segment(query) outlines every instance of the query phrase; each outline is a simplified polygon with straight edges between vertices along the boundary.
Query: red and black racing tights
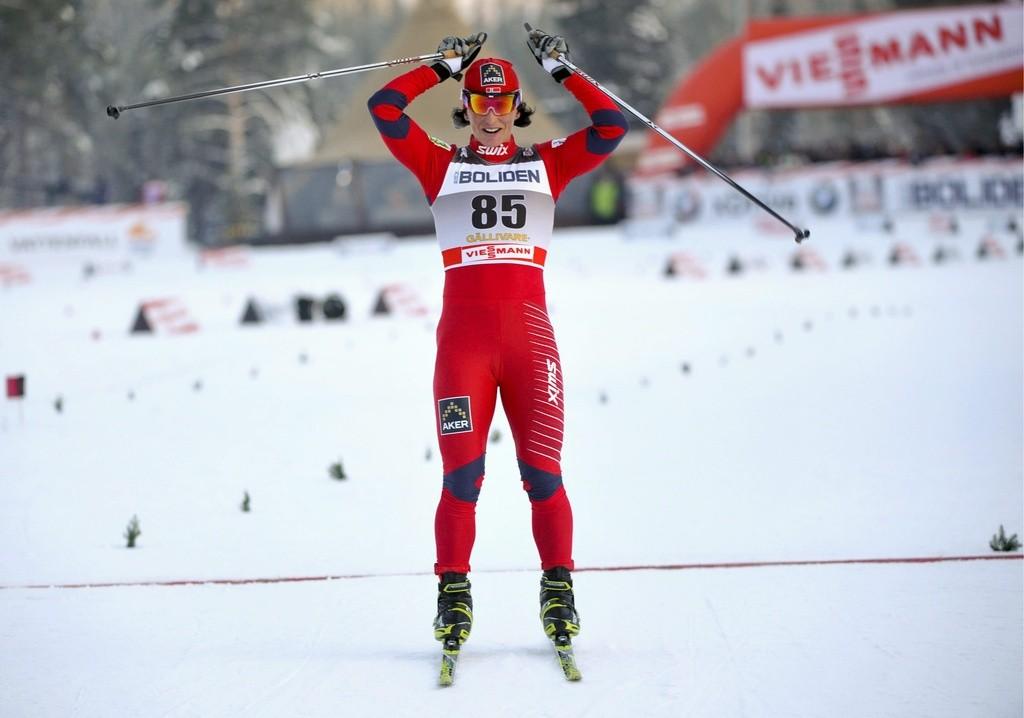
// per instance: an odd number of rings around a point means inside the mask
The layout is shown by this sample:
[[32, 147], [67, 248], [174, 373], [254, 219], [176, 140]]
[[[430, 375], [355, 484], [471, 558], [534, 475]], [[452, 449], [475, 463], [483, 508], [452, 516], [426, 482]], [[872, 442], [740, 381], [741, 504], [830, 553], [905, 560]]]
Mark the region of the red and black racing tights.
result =
[[562, 565], [572, 570], [572, 510], [562, 483], [560, 462], [564, 426], [562, 370], [554, 335], [546, 308], [542, 268], [508, 264], [493, 264], [453, 268], [446, 272], [443, 311], [437, 330], [437, 351], [433, 385], [439, 444], [443, 462], [443, 488], [435, 519], [437, 558], [435, 573], [453, 572], [468, 573], [475, 536], [475, 507], [484, 478], [485, 449], [498, 392], [513, 434], [521, 480], [531, 503], [533, 533], [543, 570]]

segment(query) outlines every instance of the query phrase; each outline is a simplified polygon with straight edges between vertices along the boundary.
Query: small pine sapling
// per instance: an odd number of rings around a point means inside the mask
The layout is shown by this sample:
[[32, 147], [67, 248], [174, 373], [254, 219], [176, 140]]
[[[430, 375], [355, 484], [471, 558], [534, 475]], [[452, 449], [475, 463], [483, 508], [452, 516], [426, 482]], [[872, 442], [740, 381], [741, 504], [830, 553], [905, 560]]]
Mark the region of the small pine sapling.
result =
[[242, 512], [251, 512], [251, 501], [249, 493], [246, 490], [244, 493], [243, 500], [240, 507]]
[[329, 475], [336, 480], [344, 480], [348, 478], [340, 460], [330, 465], [329, 470]]
[[134, 515], [124, 531], [124, 537], [127, 541], [126, 548], [135, 548], [136, 539], [142, 534], [139, 521], [136, 515]]
[[1020, 550], [1021, 544], [1016, 533], [1008, 537], [1005, 534], [1004, 527], [1000, 524], [998, 533], [994, 535], [990, 541], [990, 546], [993, 551], [1006, 552], [1012, 552]]

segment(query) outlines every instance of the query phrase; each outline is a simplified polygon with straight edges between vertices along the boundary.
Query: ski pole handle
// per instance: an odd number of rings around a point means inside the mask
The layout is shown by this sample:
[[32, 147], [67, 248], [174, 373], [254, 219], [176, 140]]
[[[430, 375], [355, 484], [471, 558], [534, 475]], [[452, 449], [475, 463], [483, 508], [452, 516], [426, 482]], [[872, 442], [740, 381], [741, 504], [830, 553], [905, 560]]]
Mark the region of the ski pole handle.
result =
[[[480, 32], [477, 37], [482, 36], [479, 42], [473, 42], [469, 43], [470, 48], [482, 47], [488, 36], [486, 32]], [[439, 53], [444, 59], [452, 59], [459, 56], [454, 50], [450, 49]]]

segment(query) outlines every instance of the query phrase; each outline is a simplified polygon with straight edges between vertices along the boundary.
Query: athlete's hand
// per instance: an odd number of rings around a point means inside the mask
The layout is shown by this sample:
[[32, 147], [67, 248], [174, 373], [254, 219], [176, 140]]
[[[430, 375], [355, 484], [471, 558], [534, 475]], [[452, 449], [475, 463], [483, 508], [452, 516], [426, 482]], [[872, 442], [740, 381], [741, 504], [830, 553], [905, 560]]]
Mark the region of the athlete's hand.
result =
[[565, 39], [561, 36], [548, 34], [539, 29], [531, 29], [528, 36], [527, 45], [539, 64], [554, 77], [556, 81], [561, 82], [572, 74], [572, 71], [563, 65], [555, 58], [560, 54], [569, 60], [569, 51]]
[[464, 38], [449, 36], [444, 38], [438, 46], [437, 51], [445, 55], [445, 59], [434, 63], [433, 67], [442, 81], [450, 77], [454, 77], [458, 80], [462, 78], [462, 73], [473, 61], [479, 53], [487, 37], [486, 33], [480, 32]]

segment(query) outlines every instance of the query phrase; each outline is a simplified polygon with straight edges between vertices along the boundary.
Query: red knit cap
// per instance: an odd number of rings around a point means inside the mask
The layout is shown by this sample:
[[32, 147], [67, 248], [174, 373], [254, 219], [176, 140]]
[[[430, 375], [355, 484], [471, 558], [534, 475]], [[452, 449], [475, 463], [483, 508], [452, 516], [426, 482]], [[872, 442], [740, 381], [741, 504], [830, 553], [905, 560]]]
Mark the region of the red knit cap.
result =
[[464, 88], [471, 92], [481, 94], [511, 94], [519, 91], [519, 81], [512, 64], [504, 59], [496, 58], [482, 58], [473, 62], [465, 72]]

